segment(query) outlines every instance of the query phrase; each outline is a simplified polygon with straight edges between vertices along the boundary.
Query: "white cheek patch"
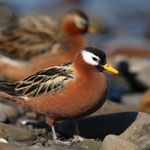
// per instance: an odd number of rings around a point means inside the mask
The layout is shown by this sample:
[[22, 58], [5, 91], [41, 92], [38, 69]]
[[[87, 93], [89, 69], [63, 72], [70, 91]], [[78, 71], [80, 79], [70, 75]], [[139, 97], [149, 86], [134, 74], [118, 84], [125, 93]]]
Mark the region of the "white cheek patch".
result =
[[75, 16], [75, 20], [77, 27], [82, 28], [86, 26], [87, 22], [85, 19], [77, 16]]
[[[87, 51], [83, 50], [82, 53], [83, 58], [85, 61], [87, 63], [91, 65], [94, 65], [95, 66], [99, 64], [100, 58], [92, 53], [91, 53]], [[97, 59], [97, 61], [92, 59], [94, 58], [93, 57]]]

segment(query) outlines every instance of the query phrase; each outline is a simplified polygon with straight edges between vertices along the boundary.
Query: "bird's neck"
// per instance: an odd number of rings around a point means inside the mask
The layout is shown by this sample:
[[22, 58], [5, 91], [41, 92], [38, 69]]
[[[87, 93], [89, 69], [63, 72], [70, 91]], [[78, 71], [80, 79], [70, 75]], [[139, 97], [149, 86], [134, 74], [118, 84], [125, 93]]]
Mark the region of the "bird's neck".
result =
[[75, 24], [72, 20], [72, 19], [68, 17], [68, 18], [63, 19], [61, 22], [61, 27], [64, 33], [67, 34], [68, 37], [70, 42], [70, 52], [72, 56], [73, 54], [73, 56], [83, 48], [87, 45], [86, 41], [81, 30], [78, 29], [80, 28], [77, 28]]
[[[74, 59], [73, 64], [73, 69], [74, 67], [76, 77], [77, 87], [80, 87], [80, 85], [84, 85], [85, 86], [80, 89], [86, 89], [93, 97], [93, 93], [94, 95], [98, 95], [97, 96], [96, 100], [98, 97], [102, 97], [100, 98], [103, 99], [103, 103], [106, 97], [108, 85], [107, 87], [107, 80], [105, 74], [102, 72], [98, 72], [96, 68], [96, 67], [93, 66], [88, 64], [83, 60], [82, 55], [80, 52], [79, 55], [78, 53]], [[94, 91], [90, 90], [93, 89]]]
[[81, 35], [82, 33], [80, 29], [76, 27], [76, 26], [73, 20], [69, 17], [67, 19], [67, 17], [61, 21], [61, 27], [65, 33], [67, 33], [70, 37], [75, 36]]
[[79, 51], [85, 47], [86, 47], [87, 43], [83, 36], [84, 35], [75, 35], [77, 36], [70, 37], [71, 44], [70, 49], [71, 54], [75, 56]]
[[76, 74], [83, 74], [87, 76], [88, 75], [94, 74], [97, 73], [95, 74], [100, 73], [95, 69], [97, 68], [89, 64], [84, 61], [81, 53], [78, 53], [75, 57], [73, 61], [73, 66], [78, 73]]

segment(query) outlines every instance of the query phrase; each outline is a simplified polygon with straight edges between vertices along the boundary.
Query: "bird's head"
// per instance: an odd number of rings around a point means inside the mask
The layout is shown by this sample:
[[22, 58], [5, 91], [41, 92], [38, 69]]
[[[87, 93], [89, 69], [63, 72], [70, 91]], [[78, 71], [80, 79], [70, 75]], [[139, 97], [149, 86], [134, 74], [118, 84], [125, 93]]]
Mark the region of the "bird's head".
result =
[[76, 9], [75, 9], [71, 11], [70, 11], [63, 17], [62, 21], [62, 25], [64, 29], [67, 33], [72, 35], [77, 34], [83, 34], [87, 32], [94, 33], [96, 33], [96, 30], [94, 28], [90, 27], [89, 26], [89, 22], [88, 18], [86, 14], [80, 10]]
[[89, 66], [100, 72], [104, 72], [102, 71], [107, 70], [115, 74], [119, 74], [119, 71], [118, 71], [109, 65], [107, 63], [106, 59], [106, 55], [102, 50], [95, 48], [91, 47], [87, 47], [82, 50], [81, 51], [78, 56], [82, 58], [83, 62], [82, 60], [82, 63], [80, 61], [80, 64], [85, 64], [88, 66]]

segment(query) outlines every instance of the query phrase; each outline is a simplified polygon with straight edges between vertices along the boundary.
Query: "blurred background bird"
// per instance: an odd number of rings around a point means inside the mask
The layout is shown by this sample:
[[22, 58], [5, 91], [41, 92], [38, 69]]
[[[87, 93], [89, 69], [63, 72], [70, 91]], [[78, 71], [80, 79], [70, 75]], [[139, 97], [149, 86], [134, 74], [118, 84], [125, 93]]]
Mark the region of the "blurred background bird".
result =
[[60, 21], [53, 20], [48, 16], [41, 15], [34, 17], [28, 17], [20, 18], [17, 24], [9, 27], [3, 30], [0, 36], [0, 71], [7, 77], [11, 79], [16, 80], [22, 79], [26, 76], [36, 72], [47, 67], [61, 64], [72, 60], [75, 54], [87, 44], [84, 37], [85, 32], [96, 33], [95, 29], [89, 26], [89, 20], [85, 13], [77, 9], [73, 9], [75, 10], [70, 11], [63, 16]]

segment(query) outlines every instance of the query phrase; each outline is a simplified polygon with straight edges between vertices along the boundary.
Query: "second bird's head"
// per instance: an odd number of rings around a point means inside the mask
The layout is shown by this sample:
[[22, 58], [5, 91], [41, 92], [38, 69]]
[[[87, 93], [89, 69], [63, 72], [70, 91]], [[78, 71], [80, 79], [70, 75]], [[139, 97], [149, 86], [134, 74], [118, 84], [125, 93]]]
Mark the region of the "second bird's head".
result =
[[91, 47], [87, 47], [82, 50], [80, 52], [76, 57], [79, 57], [77, 56], [82, 57], [80, 58], [84, 61], [80, 62], [79, 61], [81, 60], [75, 60], [79, 62], [76, 63], [80, 63], [80, 65], [84, 64], [82, 65], [87, 64], [84, 66], [88, 66], [92, 68], [94, 67], [94, 69], [100, 72], [104, 72], [102, 71], [107, 70], [115, 74], [119, 74], [119, 71], [118, 71], [109, 65], [107, 63], [106, 59], [106, 55], [102, 50], [95, 48]]
[[73, 10], [72, 10], [67, 13], [66, 14], [62, 19], [62, 26], [66, 33], [67, 31], [67, 33], [72, 35], [77, 34], [83, 34], [87, 32], [94, 33], [96, 33], [97, 32], [95, 28], [91, 27], [89, 27], [89, 20], [86, 14], [80, 10], [76, 9], [75, 9]]

